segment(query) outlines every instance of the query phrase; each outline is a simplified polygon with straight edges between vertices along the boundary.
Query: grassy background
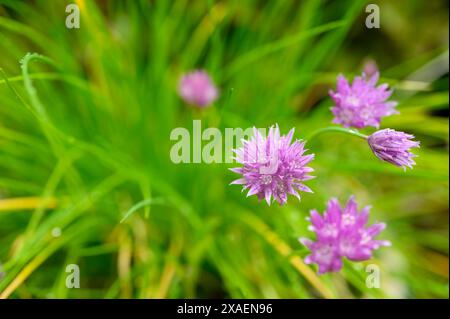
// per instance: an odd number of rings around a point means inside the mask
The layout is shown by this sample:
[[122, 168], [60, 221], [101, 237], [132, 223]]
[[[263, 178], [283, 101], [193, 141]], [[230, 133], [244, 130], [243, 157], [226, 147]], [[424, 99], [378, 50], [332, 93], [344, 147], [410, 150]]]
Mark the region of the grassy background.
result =
[[[448, 185], [448, 3], [444, 1], [375, 1], [381, 8], [381, 29], [368, 29], [364, 26], [366, 1], [267, 1], [253, 0], [191, 1], [76, 1], [81, 11], [81, 29], [65, 28], [65, 6], [72, 1], [30, 1], [0, 0], [0, 115], [0, 261], [6, 274], [0, 282], [0, 298], [154, 298], [217, 297], [302, 298], [323, 297], [360, 298], [407, 298], [448, 297], [449, 208]], [[191, 130], [193, 119], [202, 119], [202, 127], [267, 127], [278, 122], [283, 133], [296, 126], [296, 138], [304, 138], [313, 130], [331, 123], [330, 100], [327, 94], [339, 72], [352, 76], [360, 72], [365, 59], [376, 59], [383, 79], [394, 87], [401, 115], [385, 119], [381, 126], [412, 132], [422, 144], [415, 169], [407, 172], [377, 160], [362, 140], [337, 134], [324, 134], [306, 145], [317, 156], [313, 164], [317, 178], [307, 183], [316, 193], [303, 195], [301, 203], [291, 197], [286, 207], [270, 206], [245, 197], [237, 186], [227, 186], [236, 177], [225, 164], [174, 165], [169, 159], [171, 129], [182, 126]], [[297, 237], [309, 235], [305, 218], [312, 207], [323, 211], [326, 201], [334, 195], [344, 202], [353, 193], [361, 205], [373, 205], [371, 220], [387, 221], [388, 227], [381, 237], [394, 243], [392, 247], [378, 250], [373, 260], [362, 263], [346, 263], [342, 273], [315, 276], [315, 268], [301, 263], [308, 251], [297, 242]], [[185, 106], [175, 92], [180, 73], [198, 67], [208, 69], [223, 93], [215, 105], [202, 113]], [[367, 289], [365, 266], [373, 262], [381, 268], [381, 289]], [[81, 267], [81, 289], [66, 289], [66, 265], [74, 263]], [[136, 204], [133, 214], [120, 223], [125, 214]], [[26, 55], [29, 51], [43, 55]]]

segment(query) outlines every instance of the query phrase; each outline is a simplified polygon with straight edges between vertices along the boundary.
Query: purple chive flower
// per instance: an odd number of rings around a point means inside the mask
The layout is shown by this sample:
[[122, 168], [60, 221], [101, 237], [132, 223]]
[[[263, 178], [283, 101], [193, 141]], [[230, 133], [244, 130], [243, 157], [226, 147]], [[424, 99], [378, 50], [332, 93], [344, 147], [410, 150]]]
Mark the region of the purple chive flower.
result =
[[372, 258], [372, 252], [382, 246], [389, 246], [391, 242], [387, 241], [373, 239], [387, 226], [383, 223], [377, 223], [370, 226], [366, 226], [369, 216], [370, 206], [366, 206], [359, 213], [353, 196], [351, 196], [345, 207], [341, 208], [339, 202], [335, 199], [331, 199], [328, 203], [326, 210], [322, 216], [315, 210], [311, 211], [309, 219], [311, 223], [310, 229], [316, 234], [316, 242], [306, 238], [299, 238], [300, 242], [310, 250], [311, 254], [304, 259], [306, 264], [316, 263], [319, 267], [317, 272], [320, 274], [339, 271], [343, 264], [342, 260], [343, 256], [352, 261], [363, 261]]
[[413, 158], [417, 156], [411, 153], [410, 149], [414, 147], [420, 147], [420, 142], [411, 140], [415, 137], [412, 135], [390, 129], [385, 129], [377, 131], [368, 137], [368, 143], [374, 154], [380, 159], [404, 168], [405, 171], [407, 166], [412, 169], [412, 165], [416, 164]]
[[336, 92], [330, 91], [330, 95], [334, 101], [336, 105], [330, 109], [334, 115], [333, 123], [342, 125], [345, 127], [363, 128], [368, 126], [379, 127], [382, 116], [383, 117], [398, 113], [395, 109], [397, 103], [392, 101], [385, 101], [392, 95], [392, 90], [388, 90], [388, 84], [383, 84], [377, 87], [375, 86], [379, 77], [379, 72], [374, 72], [376, 73], [367, 80], [364, 72], [361, 77], [356, 77], [351, 85], [343, 75], [338, 75]]
[[267, 138], [263, 137], [255, 127], [253, 136], [249, 141], [243, 140], [243, 146], [235, 151], [237, 161], [244, 166], [230, 169], [234, 172], [242, 175], [242, 178], [235, 180], [230, 184], [239, 184], [244, 185], [242, 190], [249, 189], [247, 196], [256, 195], [260, 200], [264, 198], [270, 206], [273, 197], [280, 205], [284, 205], [287, 201], [287, 195], [290, 194], [295, 196], [300, 199], [298, 191], [309, 192], [313, 191], [302, 183], [314, 177], [307, 174], [314, 170], [306, 165], [314, 159], [314, 154], [304, 155], [307, 150], [304, 148], [305, 142], [296, 140], [292, 143], [294, 128], [286, 135], [280, 137], [280, 131], [277, 124], [275, 128], [271, 126]]
[[371, 77], [377, 73], [378, 71], [378, 67], [376, 62], [372, 59], [367, 59], [369, 60], [366, 60], [363, 67], [363, 71], [366, 76]]
[[186, 74], [182, 76], [180, 80], [178, 89], [179, 93], [183, 100], [189, 104], [194, 105], [200, 108], [206, 107], [213, 103], [217, 98], [219, 93], [217, 89], [209, 75], [203, 70], [197, 70]]

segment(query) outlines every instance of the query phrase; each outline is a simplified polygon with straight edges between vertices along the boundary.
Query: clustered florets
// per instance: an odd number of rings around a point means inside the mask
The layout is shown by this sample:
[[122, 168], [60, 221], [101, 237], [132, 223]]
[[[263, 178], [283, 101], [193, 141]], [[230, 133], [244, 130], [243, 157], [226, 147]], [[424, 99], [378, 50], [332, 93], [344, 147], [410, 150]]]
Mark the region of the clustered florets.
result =
[[382, 246], [389, 246], [390, 242], [374, 239], [385, 227], [385, 223], [377, 223], [370, 226], [366, 226], [369, 217], [370, 207], [366, 206], [359, 213], [353, 195], [344, 207], [341, 207], [337, 199], [331, 199], [328, 203], [326, 210], [322, 216], [315, 210], [311, 211], [309, 219], [311, 223], [310, 230], [314, 232], [316, 236], [316, 242], [306, 238], [300, 238], [300, 242], [310, 250], [311, 254], [304, 259], [306, 264], [316, 263], [319, 267], [318, 273], [322, 273], [339, 271], [343, 267], [342, 259], [345, 257], [352, 261], [361, 261], [370, 259], [372, 256], [372, 251], [377, 249]]
[[[314, 159], [314, 154], [306, 154], [305, 141], [293, 140], [294, 128], [286, 135], [281, 135], [278, 125], [270, 128], [268, 135], [264, 137], [255, 127], [252, 138], [243, 141], [242, 147], [235, 149], [235, 160], [243, 166], [230, 169], [241, 176], [230, 184], [243, 185], [243, 190], [248, 190], [247, 196], [256, 195], [260, 201], [264, 199], [269, 206], [273, 200], [282, 205], [287, 204], [288, 195], [292, 195], [300, 199], [299, 191], [312, 193], [312, 189], [303, 184], [314, 177], [308, 174], [314, 170], [307, 165]], [[351, 197], [345, 207], [341, 207], [336, 199], [331, 199], [322, 217], [315, 209], [311, 211], [309, 220], [311, 224], [310, 229], [315, 233], [316, 241], [305, 238], [299, 239], [312, 253], [304, 259], [307, 264], [316, 263], [320, 274], [341, 270], [343, 257], [354, 262], [370, 259], [374, 250], [382, 246], [389, 246], [390, 242], [375, 239], [385, 227], [385, 223], [377, 223], [367, 227], [370, 207], [366, 207], [358, 212], [355, 200]], [[349, 128], [362, 129], [370, 126], [379, 128], [382, 118], [397, 113], [395, 101], [388, 101], [392, 93], [387, 84], [377, 85], [379, 74], [375, 62], [365, 68], [369, 75], [356, 76], [351, 85], [343, 75], [338, 75], [336, 91], [329, 91], [335, 105], [331, 109], [334, 116], [333, 123]], [[415, 164], [413, 158], [417, 156], [411, 153], [410, 149], [419, 147], [419, 142], [412, 140], [415, 136], [390, 129], [382, 129], [368, 136], [358, 133], [357, 135], [365, 138], [374, 154], [380, 159], [405, 169]], [[203, 108], [214, 102], [218, 96], [218, 91], [208, 74], [204, 71], [195, 71], [182, 76], [179, 85], [179, 94], [186, 103]]]
[[338, 75], [336, 92], [330, 91], [330, 95], [334, 101], [336, 105], [330, 109], [334, 115], [333, 123], [341, 125], [345, 127], [353, 127], [359, 129], [369, 126], [378, 128], [383, 117], [399, 113], [395, 110], [396, 102], [386, 100], [392, 95], [392, 90], [389, 90], [387, 84], [382, 84], [376, 88], [376, 86], [380, 73], [376, 72], [369, 79], [364, 73], [360, 76], [356, 77], [351, 85], [343, 75]]
[[312, 192], [310, 188], [302, 183], [314, 177], [308, 174], [314, 170], [306, 165], [313, 160], [314, 154], [305, 155], [305, 142], [297, 140], [292, 142], [294, 132], [294, 128], [286, 135], [280, 136], [280, 131], [278, 126], [269, 129], [269, 133], [266, 139], [255, 127], [253, 137], [247, 141], [244, 140], [241, 148], [234, 150], [237, 162], [243, 165], [242, 167], [233, 168], [232, 171], [242, 175], [242, 178], [236, 180], [231, 184], [240, 184], [244, 185], [244, 189], [248, 189], [248, 196], [257, 195], [259, 199], [265, 199], [270, 206], [272, 197], [281, 205], [286, 203], [288, 194], [292, 195], [300, 199], [299, 191], [308, 192]]

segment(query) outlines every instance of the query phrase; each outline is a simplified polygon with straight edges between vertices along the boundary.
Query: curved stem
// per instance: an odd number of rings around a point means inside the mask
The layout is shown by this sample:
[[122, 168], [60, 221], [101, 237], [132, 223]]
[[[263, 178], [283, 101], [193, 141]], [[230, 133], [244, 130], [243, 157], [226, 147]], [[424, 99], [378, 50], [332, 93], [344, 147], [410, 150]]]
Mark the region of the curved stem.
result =
[[22, 75], [24, 82], [25, 89], [29, 96], [31, 104], [44, 122], [49, 122], [45, 108], [38, 97], [36, 89], [33, 85], [32, 80], [29, 73], [29, 63], [34, 60], [40, 61], [46, 63], [50, 65], [55, 66], [54, 62], [50, 59], [44, 56], [34, 53], [28, 53], [20, 60], [22, 71]]
[[320, 134], [327, 132], [338, 132], [347, 134], [359, 137], [365, 139], [369, 138], [368, 137], [368, 136], [357, 131], [356, 130], [348, 129], [336, 126], [329, 126], [331, 127], [327, 127], [319, 129], [311, 133], [305, 140], [310, 141]]

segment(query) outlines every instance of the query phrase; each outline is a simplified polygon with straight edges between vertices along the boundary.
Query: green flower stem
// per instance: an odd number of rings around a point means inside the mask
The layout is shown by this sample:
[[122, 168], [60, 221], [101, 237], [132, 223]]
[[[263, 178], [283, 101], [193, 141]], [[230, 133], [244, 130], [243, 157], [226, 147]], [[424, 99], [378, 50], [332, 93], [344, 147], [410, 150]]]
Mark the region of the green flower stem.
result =
[[336, 126], [329, 126], [331, 127], [327, 127], [319, 129], [310, 134], [306, 139], [308, 142], [310, 141], [319, 135], [323, 133], [330, 132], [338, 132], [347, 134], [359, 137], [365, 139], [369, 137], [355, 130], [349, 129], [344, 128]]

